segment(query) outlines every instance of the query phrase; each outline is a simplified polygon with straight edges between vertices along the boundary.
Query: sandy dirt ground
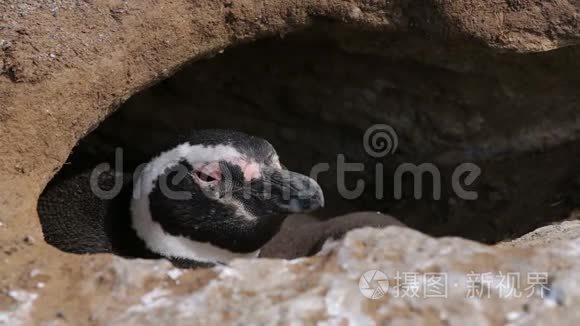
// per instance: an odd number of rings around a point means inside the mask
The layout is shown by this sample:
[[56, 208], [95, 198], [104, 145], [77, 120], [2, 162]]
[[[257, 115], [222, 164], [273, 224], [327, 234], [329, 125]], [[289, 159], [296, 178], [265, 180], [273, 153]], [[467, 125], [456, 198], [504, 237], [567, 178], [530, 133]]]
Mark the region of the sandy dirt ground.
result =
[[[36, 201], [44, 186], [63, 165], [75, 144], [133, 94], [171, 75], [186, 63], [215, 55], [226, 48], [272, 35], [283, 35], [308, 26], [320, 20], [353, 26], [361, 30], [383, 33], [412, 33], [453, 41], [468, 41], [484, 44], [498, 51], [540, 52], [576, 44], [580, 36], [578, 3], [571, 1], [475, 1], [459, 0], [417, 2], [410, 4], [406, 1], [373, 2], [365, 1], [194, 1], [144, 1], [140, 2], [110, 1], [25, 1], [10, 0], [0, 3], [0, 250], [0, 307], [14, 308], [12, 317], [30, 316], [38, 321], [55, 319], [74, 324], [91, 324], [94, 311], [136, 299], [143, 290], [129, 282], [123, 296], [112, 297], [108, 290], [117, 279], [110, 276], [112, 256], [76, 256], [61, 253], [43, 242], [36, 212]], [[192, 290], [213, 277], [212, 271], [201, 271], [190, 275], [189, 286], [179, 288]], [[152, 282], [172, 282], [165, 277], [145, 276]]]

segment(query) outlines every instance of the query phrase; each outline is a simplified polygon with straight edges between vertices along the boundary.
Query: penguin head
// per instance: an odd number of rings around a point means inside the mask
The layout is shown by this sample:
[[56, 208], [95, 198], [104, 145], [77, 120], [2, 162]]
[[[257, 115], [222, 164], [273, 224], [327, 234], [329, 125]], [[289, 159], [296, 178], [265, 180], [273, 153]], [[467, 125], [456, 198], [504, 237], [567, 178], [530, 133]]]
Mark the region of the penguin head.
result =
[[238, 132], [219, 130], [196, 131], [185, 141], [153, 158], [140, 172], [138, 180], [134, 184], [131, 208], [133, 228], [151, 251], [166, 257], [189, 259], [209, 263], [226, 262], [233, 258], [243, 256], [257, 256], [261, 247], [274, 236], [286, 216], [292, 213], [307, 212], [322, 207], [324, 203], [321, 187], [315, 181], [307, 176], [287, 170], [283, 167], [273, 146], [265, 140]]

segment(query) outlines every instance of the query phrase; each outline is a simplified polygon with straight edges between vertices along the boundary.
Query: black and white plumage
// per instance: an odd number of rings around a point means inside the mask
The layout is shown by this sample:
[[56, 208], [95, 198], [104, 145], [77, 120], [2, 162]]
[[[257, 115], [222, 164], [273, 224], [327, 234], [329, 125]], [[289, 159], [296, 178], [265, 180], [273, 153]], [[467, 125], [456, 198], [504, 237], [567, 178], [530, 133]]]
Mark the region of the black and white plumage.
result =
[[[265, 140], [238, 132], [219, 130], [194, 131], [189, 137], [177, 141], [165, 151], [153, 158], [133, 177], [133, 171], [124, 171], [121, 192], [112, 199], [100, 199], [92, 189], [90, 183], [92, 169], [64, 173], [49, 184], [40, 198], [38, 208], [46, 241], [62, 250], [77, 253], [90, 253], [109, 252], [128, 257], [165, 257], [175, 262], [196, 265], [223, 263], [237, 257], [256, 257], [265, 243], [273, 237], [288, 214], [313, 210], [323, 206], [323, 195], [320, 187], [313, 179], [283, 168], [273, 147]], [[115, 171], [99, 175], [98, 184], [101, 189], [111, 189], [115, 182]]]

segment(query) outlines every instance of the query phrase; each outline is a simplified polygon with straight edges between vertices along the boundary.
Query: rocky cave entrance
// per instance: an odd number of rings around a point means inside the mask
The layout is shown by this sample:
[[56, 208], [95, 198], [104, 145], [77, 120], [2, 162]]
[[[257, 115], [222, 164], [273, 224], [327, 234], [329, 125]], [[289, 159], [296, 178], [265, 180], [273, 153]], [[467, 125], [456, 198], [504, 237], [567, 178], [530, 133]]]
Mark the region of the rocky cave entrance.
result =
[[[329, 171], [319, 174], [318, 181], [324, 189], [327, 205], [319, 214], [322, 219], [353, 211], [381, 211], [399, 219], [410, 227], [435, 236], [452, 235], [489, 243], [517, 237], [548, 223], [569, 218], [574, 208], [580, 205], [580, 178], [579, 113], [580, 95], [574, 86], [579, 84], [577, 49], [566, 49], [540, 54], [499, 54], [473, 43], [450, 44], [440, 40], [427, 40], [419, 35], [380, 35], [369, 33], [364, 36], [347, 29], [321, 25], [307, 31], [267, 39], [219, 52], [210, 58], [188, 65], [172, 76], [135, 95], [78, 143], [63, 170], [115, 160], [115, 148], [122, 148], [126, 168], [145, 162], [168, 138], [191, 129], [224, 128], [243, 131], [269, 140], [277, 150], [284, 164], [293, 170], [308, 174], [316, 163], [329, 163]], [[394, 172], [403, 163], [429, 163], [436, 167], [441, 176], [441, 199], [433, 199], [433, 178], [423, 175], [422, 199], [414, 199], [414, 176], [406, 174], [402, 180], [403, 197], [397, 200], [394, 195]], [[363, 144], [364, 131], [376, 124], [387, 124], [395, 130], [398, 143], [397, 151], [376, 159], [367, 153]], [[478, 200], [463, 200], [454, 192], [451, 182], [454, 169], [465, 162], [477, 164], [482, 174], [468, 189], [477, 192]], [[364, 164], [365, 171], [346, 173], [345, 186], [352, 191], [358, 179], [365, 182], [364, 192], [355, 199], [345, 199], [337, 188], [337, 157], [341, 153], [347, 162]], [[384, 198], [376, 199], [377, 179], [383, 180]], [[377, 177], [375, 167], [379, 161], [383, 165], [384, 177]]]

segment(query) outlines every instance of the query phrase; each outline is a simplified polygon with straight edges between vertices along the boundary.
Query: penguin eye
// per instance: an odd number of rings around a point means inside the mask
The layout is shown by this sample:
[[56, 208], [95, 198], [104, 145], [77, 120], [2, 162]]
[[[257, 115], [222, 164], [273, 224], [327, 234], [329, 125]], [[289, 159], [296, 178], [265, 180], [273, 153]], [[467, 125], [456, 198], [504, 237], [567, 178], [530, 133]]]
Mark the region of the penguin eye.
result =
[[208, 164], [199, 169], [193, 170], [193, 174], [199, 183], [216, 183], [222, 179], [219, 164]]
[[213, 182], [219, 180], [214, 177], [210, 175], [206, 174], [201, 171], [195, 171], [196, 176], [201, 180], [207, 182]]

